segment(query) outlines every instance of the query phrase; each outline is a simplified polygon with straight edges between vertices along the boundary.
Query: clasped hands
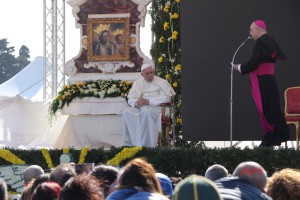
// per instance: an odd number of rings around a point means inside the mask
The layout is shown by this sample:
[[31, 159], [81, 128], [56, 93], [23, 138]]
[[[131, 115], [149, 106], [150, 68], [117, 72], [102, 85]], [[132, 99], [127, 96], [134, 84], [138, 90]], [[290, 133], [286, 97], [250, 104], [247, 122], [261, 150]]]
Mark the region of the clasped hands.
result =
[[141, 98], [137, 100], [136, 105], [139, 107], [147, 105], [149, 105], [149, 100], [144, 98]]

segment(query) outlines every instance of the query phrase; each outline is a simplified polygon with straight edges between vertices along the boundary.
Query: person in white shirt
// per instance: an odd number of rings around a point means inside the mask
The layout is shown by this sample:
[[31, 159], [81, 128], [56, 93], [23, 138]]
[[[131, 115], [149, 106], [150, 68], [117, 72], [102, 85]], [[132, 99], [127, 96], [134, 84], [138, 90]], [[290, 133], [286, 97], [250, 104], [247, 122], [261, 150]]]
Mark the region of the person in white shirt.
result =
[[123, 115], [122, 115], [125, 122], [125, 131], [124, 146], [135, 146], [156, 147], [159, 133], [161, 130], [161, 119], [162, 111], [161, 104], [164, 103], [170, 102], [172, 97], [175, 93], [168, 81], [154, 75], [154, 71], [153, 67], [149, 64], [143, 64], [141, 68], [141, 75], [144, 77], [135, 81], [128, 95], [128, 103], [131, 107], [124, 110]]

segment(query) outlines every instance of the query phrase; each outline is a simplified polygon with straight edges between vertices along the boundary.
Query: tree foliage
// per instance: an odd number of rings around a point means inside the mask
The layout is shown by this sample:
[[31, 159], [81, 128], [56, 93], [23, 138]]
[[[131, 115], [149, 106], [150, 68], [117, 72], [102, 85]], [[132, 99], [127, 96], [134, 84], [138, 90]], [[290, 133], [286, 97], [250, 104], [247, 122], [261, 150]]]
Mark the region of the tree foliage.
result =
[[20, 71], [30, 63], [29, 59], [30, 57], [30, 52], [28, 48], [24, 45], [20, 48], [18, 57], [16, 57], [12, 54], [16, 51], [15, 50], [13, 46], [9, 46], [8, 47], [9, 43], [6, 39], [0, 39], [0, 84], [1, 84], [6, 81], [12, 77]]
[[20, 69], [19, 71], [28, 65], [31, 62], [28, 60], [30, 57], [30, 52], [28, 48], [24, 45], [22, 45], [19, 51], [19, 56], [17, 57], [18, 65], [18, 66]]

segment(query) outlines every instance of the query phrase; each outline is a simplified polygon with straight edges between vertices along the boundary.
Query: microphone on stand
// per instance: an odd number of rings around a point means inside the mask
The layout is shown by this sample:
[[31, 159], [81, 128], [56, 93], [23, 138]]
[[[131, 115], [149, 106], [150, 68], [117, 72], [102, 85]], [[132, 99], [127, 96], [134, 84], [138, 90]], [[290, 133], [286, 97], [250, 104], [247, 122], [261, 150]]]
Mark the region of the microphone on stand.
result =
[[230, 101], [230, 147], [232, 147], [232, 134], [233, 136], [232, 129], [232, 113], [233, 97], [233, 76], [234, 60], [236, 55], [239, 50], [248, 40], [252, 38], [250, 35], [249, 35], [243, 43], [238, 47], [233, 56], [231, 64], [231, 84]]
[[252, 38], [250, 35], [246, 38], [246, 39], [237, 49], [234, 54], [233, 59], [232, 57], [232, 62], [231, 63], [233, 69], [234, 60], [236, 55], [239, 50], [248, 40]]

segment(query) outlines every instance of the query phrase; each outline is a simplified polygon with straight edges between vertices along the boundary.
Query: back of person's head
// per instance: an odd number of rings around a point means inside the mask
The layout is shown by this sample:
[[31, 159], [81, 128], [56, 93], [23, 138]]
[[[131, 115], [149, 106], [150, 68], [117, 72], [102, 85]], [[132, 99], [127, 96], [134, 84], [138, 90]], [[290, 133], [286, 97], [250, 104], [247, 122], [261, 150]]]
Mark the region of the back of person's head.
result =
[[42, 174], [35, 179], [32, 184], [31, 189], [31, 193], [33, 193], [35, 188], [40, 184], [44, 182], [50, 182], [50, 174], [46, 173], [45, 173], [43, 174]]
[[300, 199], [300, 171], [296, 169], [292, 169], [288, 168], [287, 169], [283, 169], [279, 171], [274, 173], [269, 179], [266, 186], [266, 193], [275, 200], [299, 199]]
[[30, 200], [32, 192], [32, 187], [34, 180], [31, 181], [27, 184], [26, 185], [21, 193], [20, 200]]
[[221, 178], [226, 177], [228, 176], [228, 172], [226, 168], [223, 166], [219, 164], [215, 164], [211, 166], [206, 170], [205, 175], [205, 177], [213, 181], [214, 181]]
[[32, 180], [36, 178], [40, 175], [44, 173], [44, 171], [40, 166], [36, 165], [32, 165], [28, 167], [24, 170], [24, 171], [23, 175], [25, 184], [27, 184]]
[[108, 184], [111, 184], [117, 179], [119, 171], [118, 168], [108, 165], [98, 165], [89, 173], [93, 176], [94, 176], [100, 180], [105, 181], [107, 181]]
[[40, 184], [35, 188], [35, 189], [31, 196], [31, 200], [57, 200], [61, 191], [62, 187], [61, 189], [60, 185], [54, 182], [44, 182]]
[[62, 187], [64, 186], [64, 185], [70, 178], [75, 176], [76, 175], [74, 167], [68, 164], [61, 164], [56, 167], [50, 172], [50, 180], [57, 183]]
[[8, 196], [7, 189], [7, 185], [5, 181], [0, 178], [0, 200], [7, 200]]
[[163, 192], [165, 195], [170, 197], [172, 195], [173, 191], [173, 186], [171, 181], [169, 177], [166, 175], [162, 173], [156, 173], [156, 175], [158, 179], [161, 186], [161, 188]]
[[264, 190], [267, 180], [267, 174], [263, 167], [259, 164], [255, 162], [251, 161], [246, 161], [248, 162], [243, 162], [238, 165], [235, 169], [232, 175], [240, 178], [247, 181], [261, 190]]
[[219, 193], [217, 188], [214, 183], [210, 180], [204, 177], [196, 175], [191, 175], [186, 178], [182, 180], [176, 185], [174, 189], [174, 193], [172, 197], [172, 200], [193, 200], [197, 199], [206, 200], [220, 200], [222, 199], [220, 193]]
[[104, 191], [105, 197], [110, 193], [110, 189], [113, 182], [114, 183], [117, 179], [119, 171], [118, 168], [108, 165], [97, 165], [90, 173], [90, 175], [95, 177], [101, 181], [102, 182], [101, 187], [102, 187]]
[[93, 176], [89, 176], [85, 174], [81, 174], [74, 177], [69, 180], [66, 183], [61, 192], [59, 199], [62, 200], [104, 200], [104, 197], [103, 192], [99, 185], [101, 184], [99, 180]]
[[120, 175], [118, 179], [120, 189], [127, 188], [133, 188], [140, 187], [144, 190], [148, 192], [157, 193], [162, 193], [161, 187], [159, 182], [158, 179], [155, 174], [155, 170], [150, 163], [149, 163], [145, 160], [141, 158], [135, 158], [127, 163], [121, 170]]

